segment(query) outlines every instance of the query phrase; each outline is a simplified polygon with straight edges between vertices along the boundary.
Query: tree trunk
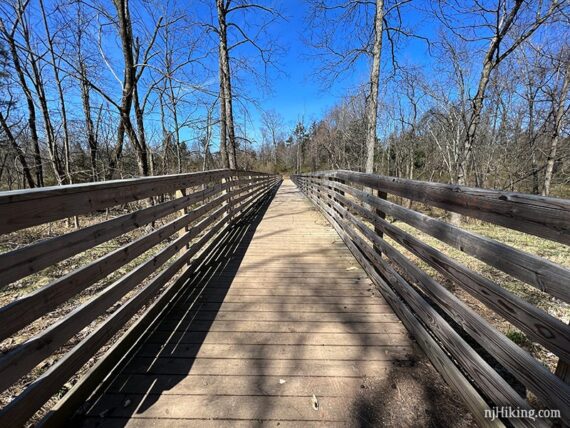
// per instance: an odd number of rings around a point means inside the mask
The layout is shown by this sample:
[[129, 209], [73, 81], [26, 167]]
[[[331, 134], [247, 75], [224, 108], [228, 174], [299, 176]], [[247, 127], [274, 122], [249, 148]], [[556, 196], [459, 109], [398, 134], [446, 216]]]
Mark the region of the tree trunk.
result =
[[60, 185], [65, 182], [65, 174], [60, 159], [56, 141], [55, 134], [51, 119], [44, 83], [36, 53], [34, 52], [32, 48], [28, 24], [22, 19], [22, 34], [29, 56], [29, 61], [31, 68], [33, 78], [31, 80], [36, 92], [42, 114], [47, 142], [48, 150], [53, 171], [58, 184]]
[[91, 175], [92, 182], [98, 181], [97, 161], [98, 153], [98, 142], [94, 131], [94, 127], [91, 114], [90, 99], [90, 90], [87, 78], [87, 72], [86, 67], [82, 59], [80, 59], [80, 74], [81, 72], [80, 80], [82, 104], [85, 118], [85, 125], [90, 155]]
[[[182, 174], [182, 154], [180, 136], [180, 129], [178, 117], [177, 104], [177, 100], [175, 96], [174, 90], [171, 77], [169, 79], [169, 91], [170, 101], [172, 106], [172, 110], [174, 125], [174, 131], [176, 148], [177, 160], [177, 172]], [[168, 71], [170, 77], [170, 68]]]
[[25, 154], [18, 144], [7, 123], [4, 115], [0, 111], [0, 125], [6, 137], [12, 146], [15, 152], [16, 152], [16, 156], [22, 166], [24, 176], [30, 188], [36, 187], [34, 180], [26, 159]]
[[493, 58], [488, 56], [495, 51], [488, 50], [480, 78], [477, 92], [471, 103], [471, 114], [463, 144], [461, 150], [461, 156], [458, 168], [458, 173], [456, 179], [457, 184], [462, 185], [466, 185], [467, 181], [467, 171], [476, 137], [477, 132], [481, 117], [486, 88], [489, 82], [491, 73], [494, 67]]
[[138, 134], [135, 145], [135, 150], [137, 154], [137, 158], [140, 176], [149, 176], [149, 171], [148, 150], [145, 137], [144, 118], [144, 114], [141, 108], [138, 95], [137, 85], [133, 85], [133, 95], [135, 116], [137, 125]]
[[121, 156], [123, 148], [125, 131], [129, 132], [129, 136], [132, 143], [136, 139], [130, 123], [130, 115], [133, 98], [133, 92], [135, 81], [135, 68], [133, 52], [133, 37], [128, 0], [113, 0], [117, 13], [119, 31], [121, 40], [124, 64], [123, 88], [120, 109], [120, 121], [117, 132], [117, 143], [113, 152], [109, 167], [108, 178], [112, 178]]
[[70, 146], [70, 137], [69, 133], [65, 101], [63, 92], [62, 83], [59, 73], [59, 68], [56, 62], [56, 57], [52, 37], [50, 32], [46, 14], [45, 11], [43, 0], [40, 0], [39, 3], [46, 34], [46, 37], [50, 54], [51, 63], [53, 70], [59, 100], [62, 124], [62, 126], [64, 133], [64, 166], [63, 170], [65, 174], [66, 182], [70, 185], [73, 181], [71, 171]]
[[[26, 80], [25, 76], [16, 47], [16, 43], [14, 37], [15, 28], [9, 33], [0, 18], [0, 28], [3, 32], [11, 54], [13, 64], [22, 90], [26, 99], [26, 103], [28, 112], [28, 125], [34, 153], [34, 170], [36, 178], [36, 184], [39, 188], [44, 186], [43, 168], [37, 129], [37, 123], [35, 106], [33, 96]], [[21, 13], [24, 11], [18, 11]]]
[[366, 106], [366, 148], [367, 152], [365, 170], [368, 173], [374, 173], [374, 166], [375, 150], [377, 141], [376, 136], [378, 101], [380, 70], [382, 44], [384, 7], [384, 0], [376, 0], [376, 6], [374, 26], [373, 58], [372, 63], [370, 79], [370, 90]]
[[219, 26], [218, 30], [220, 39], [219, 48], [220, 76], [220, 83], [223, 89], [221, 102], [224, 103], [225, 122], [226, 146], [228, 158], [228, 164], [230, 169], [237, 169], [236, 143], [235, 132], [235, 127], [233, 117], [233, 113], [230, 66], [229, 61], [229, 53], [227, 43], [227, 25], [226, 20], [227, 8], [224, 0], [216, 0]]
[[567, 64], [564, 71], [564, 77], [563, 84], [556, 109], [554, 126], [552, 134], [550, 148], [547, 160], [545, 173], [544, 184], [542, 191], [542, 196], [549, 196], [551, 184], [554, 172], [554, 167], [558, 145], [562, 128], [565, 110], [565, 102], [568, 94], [570, 83], [570, 66]]
[[[471, 103], [471, 113], [467, 128], [466, 134], [461, 148], [456, 182], [460, 185], [466, 185], [467, 179], [467, 172], [470, 161], [481, 116], [485, 94], [493, 69], [498, 66], [500, 62], [506, 56], [499, 57], [498, 52], [502, 41], [516, 20], [521, 7], [525, 1], [520, 0], [516, 0], [512, 8], [498, 24], [497, 33], [493, 36], [491, 40], [483, 61], [483, 65], [476, 94]], [[521, 43], [523, 39], [519, 38], [512, 43], [511, 48], [506, 52], [512, 52], [516, 46]]]
[[222, 168], [230, 168], [228, 152], [227, 151], [227, 143], [226, 120], [226, 114], [225, 93], [224, 86], [222, 82], [222, 78], [223, 72], [220, 64], [220, 96], [219, 100], [220, 104], [220, 149], [222, 164]]

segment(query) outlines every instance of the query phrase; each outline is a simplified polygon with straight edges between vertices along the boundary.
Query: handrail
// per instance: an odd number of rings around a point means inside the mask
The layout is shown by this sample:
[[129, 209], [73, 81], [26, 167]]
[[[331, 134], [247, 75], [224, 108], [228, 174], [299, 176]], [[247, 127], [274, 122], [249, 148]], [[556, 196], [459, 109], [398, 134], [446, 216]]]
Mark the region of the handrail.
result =
[[[567, 380], [553, 374], [531, 355], [501, 333], [477, 313], [383, 237], [387, 236], [454, 284], [462, 288], [493, 311], [523, 331], [531, 341], [541, 344], [560, 358], [560, 366], [570, 362], [570, 327], [560, 320], [521, 298], [489, 279], [385, 219], [389, 215], [559, 299], [569, 302], [570, 270], [537, 256], [513, 248], [506, 244], [468, 231], [387, 200], [388, 193], [557, 241], [567, 243], [570, 229], [570, 201], [559, 199], [398, 179], [348, 171], [327, 171], [293, 176], [293, 181], [317, 206], [338, 232], [410, 331], [414, 333], [428, 356], [446, 379], [461, 394], [474, 415], [483, 415], [481, 395], [498, 406], [511, 406], [530, 409], [530, 404], [519, 395], [473, 347], [474, 341], [551, 409], [558, 409], [566, 416], [570, 414], [570, 387]], [[466, 393], [465, 381], [472, 382], [478, 391]], [[443, 363], [441, 350], [454, 358]], [[451, 370], [450, 364], [456, 365], [467, 377]], [[513, 425], [528, 425], [524, 421], [512, 419]]]
[[[53, 237], [37, 241], [18, 249], [0, 254], [0, 288], [8, 288], [16, 281], [33, 280], [36, 273], [88, 250], [97, 249], [95, 259], [69, 269], [47, 284], [0, 307], [0, 341], [8, 339], [9, 348], [0, 357], [0, 390], [5, 391], [25, 378], [27, 383], [22, 392], [0, 411], [0, 426], [22, 426], [90, 360], [99, 359], [103, 346], [132, 322], [132, 317], [153, 299], [160, 299], [180, 284], [181, 275], [188, 277], [196, 262], [234, 224], [269, 195], [281, 178], [273, 175], [248, 171], [218, 170], [205, 172], [65, 186], [59, 187], [0, 193], [0, 233], [10, 233], [23, 228], [39, 226], [73, 216], [90, 214], [90, 222], [106, 216], [93, 212], [137, 201], [144, 206], [122, 215]], [[121, 247], [107, 250], [99, 246], [121, 237]], [[19, 339], [22, 329], [38, 331], [32, 338]], [[46, 371], [41, 363], [49, 358], [51, 367]], [[138, 229], [138, 236], [135, 240], [127, 234]], [[36, 322], [43, 318], [51, 321], [45, 326]], [[80, 335], [86, 326], [91, 326], [88, 334]], [[94, 290], [94, 296], [84, 295], [86, 290]]]

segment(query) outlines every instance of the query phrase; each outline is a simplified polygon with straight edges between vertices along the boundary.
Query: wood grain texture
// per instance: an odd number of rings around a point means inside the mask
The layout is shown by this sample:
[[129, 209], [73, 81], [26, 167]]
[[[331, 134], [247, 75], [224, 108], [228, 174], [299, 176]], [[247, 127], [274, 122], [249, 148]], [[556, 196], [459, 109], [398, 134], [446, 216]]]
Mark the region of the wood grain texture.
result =
[[[489, 408], [485, 400], [457, 366], [448, 356], [447, 352], [438, 343], [428, 331], [418, 320], [408, 306], [402, 304], [401, 298], [378, 272], [368, 257], [373, 257], [381, 260], [381, 254], [374, 248], [367, 257], [359, 247], [355, 244], [354, 240], [334, 217], [335, 213], [333, 209], [320, 200], [324, 195], [306, 182], [298, 178], [299, 185], [310, 199], [321, 209], [323, 214], [329, 221], [342, 238], [354, 256], [363, 267], [380, 290], [385, 299], [389, 302], [396, 313], [403, 322], [408, 330], [413, 334], [439, 372], [461, 397], [472, 413], [480, 426], [493, 426], [491, 422], [483, 417], [484, 411]], [[457, 341], [461, 347], [463, 341], [460, 337]], [[475, 355], [475, 362], [480, 362], [480, 358]], [[515, 393], [515, 402], [520, 402]], [[495, 421], [500, 426], [504, 425], [499, 421]], [[435, 314], [433, 318], [437, 319], [439, 315]], [[417, 302], [421, 305], [421, 297]]]
[[[298, 177], [299, 181], [307, 193], [324, 212], [332, 223], [342, 228], [346, 240], [357, 243], [359, 248], [364, 250], [369, 260], [373, 260], [376, 266], [389, 280], [392, 286], [397, 287], [402, 296], [414, 298], [408, 294], [410, 288], [405, 287], [406, 281], [397, 273], [371, 249], [371, 245], [378, 247], [406, 273], [432, 299], [450, 316], [486, 348], [527, 386], [543, 399], [548, 401], [555, 408], [568, 409], [568, 386], [559, 380], [525, 352], [485, 323], [473, 312], [460, 303], [456, 298], [379, 237], [375, 232], [355, 217], [353, 213], [360, 214], [385, 233], [391, 233], [396, 240], [417, 255], [449, 275], [451, 270], [464, 281], [471, 280], [472, 291], [479, 291], [474, 288], [476, 282], [479, 286], [484, 285], [483, 280], [452, 261], [444, 258], [442, 254], [434, 251], [413, 237], [396, 228], [363, 207], [357, 205], [334, 190], [334, 186], [338, 186], [335, 180], [323, 180], [319, 177]], [[555, 327], [551, 331], [558, 331], [560, 352], [565, 355], [569, 346], [563, 342], [568, 338], [567, 327], [560, 323], [550, 324]], [[532, 321], [539, 326], [544, 324], [544, 317], [538, 312], [530, 310], [519, 317], [530, 316], [531, 324], [527, 329], [533, 328]], [[488, 393], [493, 393], [498, 403], [502, 400], [501, 396], [506, 391], [503, 387], [490, 384], [483, 388]], [[515, 299], [509, 299], [494, 288], [498, 296], [503, 297], [503, 303], [514, 303], [521, 310], [528, 310], [529, 306]], [[427, 323], [436, 335], [441, 334], [442, 322], [433, 322], [431, 317]], [[463, 368], [469, 371], [476, 360], [463, 358], [454, 354], [462, 364]], [[471, 373], [476, 381], [483, 372], [477, 370], [475, 374]], [[451, 269], [445, 270], [440, 266], [446, 264]], [[422, 305], [414, 308], [421, 313]], [[370, 245], [360, 237], [365, 236]], [[516, 392], [510, 399], [517, 399]], [[445, 343], [445, 336], [440, 339]], [[518, 354], [516, 358], [511, 357]]]
[[[22, 425], [84, 364], [151, 298], [160, 291], [162, 287], [196, 255], [200, 253], [208, 242], [215, 237], [230, 220], [227, 216], [223, 217], [212, 226], [205, 229], [221, 217], [214, 215], [201, 221], [206, 232], [182, 254], [178, 252], [180, 245], [187, 245], [187, 235], [192, 234], [192, 230], [166, 248], [162, 254], [169, 258], [178, 253], [178, 257], [132, 297], [66, 354], [45, 373], [30, 383], [23, 392], [0, 411], [0, 425], [5, 426], [9, 424]], [[9, 374], [7, 378], [12, 378], [21, 371], [24, 366], [33, 364], [33, 360], [51, 347], [57, 346], [58, 335], [54, 336], [48, 340], [38, 342], [40, 348], [31, 353], [30, 357], [21, 352], [22, 347], [16, 348], [16, 352], [7, 354], [1, 360], [10, 356], [11, 361], [6, 360], [15, 370], [15, 374]], [[268, 185], [238, 197], [235, 202], [239, 212], [244, 213], [264, 196], [269, 187]], [[96, 299], [73, 312], [63, 320], [63, 324], [55, 324], [54, 329], [61, 329], [58, 333], [64, 335], [77, 328], [76, 324], [68, 321], [76, 314], [83, 312], [92, 305], [98, 309], [106, 300], [106, 296], [100, 295], [100, 303]], [[155, 270], [163, 263], [155, 265], [148, 264]], [[12, 358], [16, 353], [22, 358], [16, 359]], [[137, 276], [136, 270], [127, 275]], [[222, 212], [226, 209], [222, 206], [217, 209]]]
[[[214, 170], [205, 172], [150, 177], [83, 184], [78, 184], [18, 191], [0, 192], [0, 216], [3, 220], [0, 224], [0, 233], [7, 233], [24, 228], [105, 208], [166, 193], [173, 193], [177, 190], [214, 182], [230, 176], [250, 176], [252, 172], [223, 170]], [[253, 173], [254, 176], [269, 176], [262, 173]]]
[[[521, 280], [541, 290], [549, 293], [565, 301], [570, 303], [570, 289], [567, 285], [570, 280], [570, 270], [538, 256], [516, 249], [498, 241], [464, 230], [458, 227], [369, 194], [348, 186], [342, 186], [345, 192], [355, 197], [364, 203], [382, 210], [388, 214], [449, 245]], [[331, 187], [335, 189], [341, 185], [325, 180], [324, 182], [315, 181]]]
[[570, 201], [563, 199], [531, 195], [521, 193], [498, 191], [460, 186], [426, 182], [347, 171], [335, 171], [329, 174], [319, 175], [338, 178], [389, 193], [489, 222], [570, 245]]
[[[294, 414], [299, 426], [311, 421], [349, 421], [351, 416], [346, 404], [339, 406], [335, 403], [323, 410], [314, 411], [309, 400], [314, 392], [321, 397], [341, 397], [349, 403], [357, 399], [364, 377], [387, 379], [394, 361], [406, 361], [411, 355], [411, 342], [406, 331], [381, 296], [371, 288], [366, 276], [345, 247], [340, 246], [330, 253], [331, 243], [341, 242], [337, 234], [325, 223], [291, 182], [284, 183], [258, 225], [212, 259], [193, 282], [196, 288], [179, 297], [168, 313], [112, 383], [105, 394], [96, 400], [83, 421], [85, 425], [105, 408], [115, 408], [118, 395], [144, 407], [145, 414], [126, 411], [119, 417], [158, 417], [170, 408], [175, 393], [188, 395], [178, 397], [179, 403], [187, 403], [187, 412], [176, 415], [189, 423], [222, 415], [226, 418], [264, 418], [263, 411], [284, 405], [274, 417]], [[208, 396], [211, 404], [198, 412], [191, 409], [202, 404], [193, 398]], [[333, 264], [332, 272], [319, 267]], [[263, 251], [268, 242], [272, 249], [270, 253]], [[290, 402], [281, 401], [284, 391]], [[306, 407], [301, 412], [294, 411], [299, 406]], [[280, 391], [280, 395], [271, 394], [271, 390]], [[160, 419], [154, 419], [155, 424], [161, 425]]]
[[444, 276], [463, 288], [495, 312], [502, 316], [527, 334], [529, 338], [541, 344], [556, 354], [566, 359], [570, 359], [570, 328], [564, 323], [512, 293], [506, 290], [489, 279], [457, 262], [443, 253], [424, 243], [410, 234], [396, 227], [365, 208], [330, 191], [330, 197], [340, 200], [342, 208], [347, 207], [353, 212], [360, 215], [371, 222], [376, 230], [381, 230], [405, 248], [434, 268]]
[[[184, 227], [187, 226], [222, 204], [230, 195], [224, 194], [190, 211], [183, 216], [170, 222], [148, 234], [113, 251], [86, 265], [80, 267], [36, 291], [20, 298], [0, 309], [0, 340], [7, 337], [58, 306], [71, 297], [125, 265]], [[249, 192], [256, 192], [264, 183], [248, 186]], [[196, 235], [188, 235], [189, 240]]]
[[[213, 236], [209, 233], [203, 236], [195, 245], [201, 249], [199, 253], [192, 261], [174, 284], [166, 289], [113, 345], [99, 361], [93, 366], [89, 372], [76, 383], [70, 392], [63, 397], [50, 411], [42, 421], [42, 426], [49, 427], [58, 427], [68, 424], [68, 420], [85, 401], [88, 397], [107, 388], [105, 380], [113, 377], [113, 373], [121, 368], [121, 361], [130, 359], [130, 351], [136, 348], [138, 344], [143, 342], [145, 333], [152, 330], [161, 320], [161, 315], [168, 313], [170, 305], [181, 299], [189, 289], [193, 290], [205, 272], [199, 268], [204, 267], [216, 257], [217, 253], [237, 235], [237, 229], [234, 223], [225, 223], [219, 233]], [[244, 204], [241, 213], [235, 218], [235, 222], [246, 222], [253, 218], [271, 196], [272, 188], [277, 182], [273, 181], [259, 196]]]

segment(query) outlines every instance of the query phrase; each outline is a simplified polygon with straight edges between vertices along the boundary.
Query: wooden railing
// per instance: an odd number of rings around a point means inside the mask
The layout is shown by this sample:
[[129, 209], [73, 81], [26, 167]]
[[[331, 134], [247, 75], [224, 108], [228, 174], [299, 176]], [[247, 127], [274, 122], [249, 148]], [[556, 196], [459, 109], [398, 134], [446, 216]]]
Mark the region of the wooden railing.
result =
[[[36, 241], [0, 255], [0, 287], [7, 296], [20, 294], [0, 309], [0, 339], [4, 351], [0, 359], [0, 388], [2, 392], [15, 388], [15, 396], [0, 412], [0, 426], [21, 426], [52, 398], [59, 394], [70, 379], [99, 353], [112, 340], [113, 346], [90, 372], [97, 371], [99, 379], [106, 375], [112, 364], [110, 352], [118, 359], [153, 316], [159, 312], [214, 246], [219, 237], [269, 194], [281, 178], [271, 175], [245, 171], [218, 170], [205, 172], [0, 193], [0, 234], [7, 234], [27, 228], [62, 228], [66, 218], [79, 216], [79, 223], [90, 223], [85, 227]], [[70, 269], [64, 267], [57, 277], [29, 293], [18, 293], [18, 284], [29, 276], [67, 260], [72, 260]], [[91, 250], [96, 253], [85, 263], [77, 262], [74, 256]], [[106, 220], [105, 215], [121, 213], [134, 205], [136, 209]], [[35, 333], [26, 338], [26, 328]], [[91, 286], [96, 292], [84, 294]], [[58, 318], [58, 310], [64, 314]]]
[[[408, 180], [347, 171], [334, 171], [293, 176], [294, 182], [320, 209], [335, 228], [436, 367], [467, 404], [481, 426], [494, 425], [483, 416], [490, 406], [509, 406], [515, 409], [531, 409], [530, 404], [495, 369], [496, 361], [537, 397], [547, 409], [559, 409], [566, 420], [570, 417], [570, 392], [568, 373], [570, 358], [570, 328], [562, 321], [504, 288], [492, 280], [418, 238], [415, 234], [395, 225], [393, 221], [400, 221], [420, 231], [566, 303], [570, 301], [570, 270], [533, 254], [528, 253], [388, 200], [387, 194], [393, 195], [565, 244], [570, 244], [570, 201], [566, 200]], [[397, 244], [435, 271], [447, 282], [460, 287], [492, 311], [525, 333], [528, 339], [542, 346], [560, 358], [556, 374], [500, 332], [482, 316], [406, 255], [393, 244]], [[546, 421], [526, 419], [510, 419], [514, 426], [535, 426]]]

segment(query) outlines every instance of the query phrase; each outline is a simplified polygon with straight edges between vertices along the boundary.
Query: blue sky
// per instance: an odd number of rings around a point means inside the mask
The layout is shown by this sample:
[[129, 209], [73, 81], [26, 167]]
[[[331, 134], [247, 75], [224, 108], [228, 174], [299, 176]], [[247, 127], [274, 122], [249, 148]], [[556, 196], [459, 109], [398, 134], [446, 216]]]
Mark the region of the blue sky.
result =
[[[295, 122], [304, 118], [305, 123], [320, 119], [331, 108], [368, 78], [370, 65], [365, 61], [359, 62], [339, 80], [326, 87], [315, 73], [319, 65], [314, 57], [314, 52], [303, 40], [306, 30], [307, 3], [301, 0], [287, 0], [282, 3], [282, 11], [288, 20], [276, 23], [272, 28], [277, 34], [281, 43], [286, 49], [285, 55], [280, 58], [280, 64], [286, 75], [277, 75], [272, 86], [272, 93], [268, 95], [259, 92], [258, 96], [264, 109], [276, 110], [282, 115], [289, 127], [293, 127]], [[406, 39], [396, 54], [399, 62], [427, 66], [431, 61], [425, 41], [413, 39]], [[403, 20], [419, 34], [431, 38], [436, 30], [434, 22], [423, 19], [423, 14], [417, 1], [414, 6], [403, 8]], [[252, 111], [253, 121], [259, 120], [259, 115]], [[387, 61], [383, 66], [388, 66]]]

